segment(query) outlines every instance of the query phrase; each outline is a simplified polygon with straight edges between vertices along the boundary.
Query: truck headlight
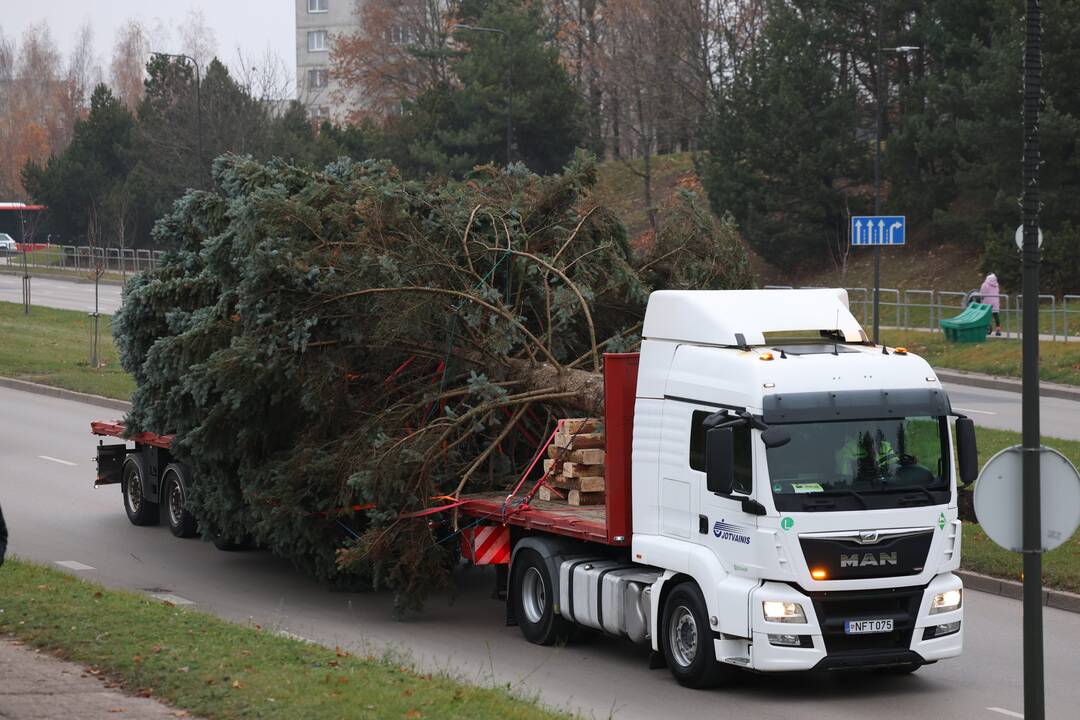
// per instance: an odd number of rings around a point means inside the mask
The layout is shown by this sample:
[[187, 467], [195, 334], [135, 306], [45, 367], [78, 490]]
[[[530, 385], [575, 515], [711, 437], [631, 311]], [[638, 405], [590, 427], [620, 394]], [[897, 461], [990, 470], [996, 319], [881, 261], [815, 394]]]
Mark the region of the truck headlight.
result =
[[801, 605], [797, 603], [778, 601], [763, 601], [763, 611], [765, 619], [770, 622], [791, 623], [807, 623], [805, 614]]
[[958, 609], [961, 605], [962, 599], [962, 591], [959, 589], [953, 589], [936, 594], [933, 598], [929, 612], [931, 614], [936, 614], [948, 612]]

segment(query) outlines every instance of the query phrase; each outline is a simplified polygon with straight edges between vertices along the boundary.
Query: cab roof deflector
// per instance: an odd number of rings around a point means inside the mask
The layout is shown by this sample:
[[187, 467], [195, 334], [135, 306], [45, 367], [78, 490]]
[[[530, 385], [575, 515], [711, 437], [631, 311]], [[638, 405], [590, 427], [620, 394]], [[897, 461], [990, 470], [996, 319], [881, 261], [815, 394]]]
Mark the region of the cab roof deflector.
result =
[[[655, 291], [649, 298], [642, 334], [645, 339], [678, 341], [698, 344], [737, 347], [766, 345], [765, 333], [792, 331], [801, 332], [839, 331], [847, 342], [861, 342], [865, 337], [862, 327], [849, 310], [847, 292], [842, 289], [804, 289], [800, 290], [723, 290]], [[745, 344], [739, 342], [738, 335], [743, 337]]]

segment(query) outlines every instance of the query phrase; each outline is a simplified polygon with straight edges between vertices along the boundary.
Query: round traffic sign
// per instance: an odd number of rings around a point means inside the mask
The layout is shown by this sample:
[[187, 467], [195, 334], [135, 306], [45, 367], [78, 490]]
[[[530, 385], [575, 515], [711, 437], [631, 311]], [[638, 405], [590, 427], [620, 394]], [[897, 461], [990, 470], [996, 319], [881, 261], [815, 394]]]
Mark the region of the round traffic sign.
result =
[[[1019, 225], [1015, 233], [1014, 240], [1019, 250], [1023, 251], [1023, 225]], [[1043, 242], [1043, 234], [1041, 228], [1038, 229], [1037, 241], [1039, 249], [1041, 249]]]
[[[989, 538], [1003, 548], [1017, 552], [1022, 552], [1022, 509], [1023, 503], [1022, 480], [1022, 446], [1014, 446], [1002, 450], [990, 459], [980, 473], [975, 486], [974, 499], [976, 517]], [[1040, 450], [1041, 549], [1047, 551], [1058, 547], [1071, 537], [1080, 525], [1080, 475], [1070, 461], [1057, 451], [1044, 446]]]

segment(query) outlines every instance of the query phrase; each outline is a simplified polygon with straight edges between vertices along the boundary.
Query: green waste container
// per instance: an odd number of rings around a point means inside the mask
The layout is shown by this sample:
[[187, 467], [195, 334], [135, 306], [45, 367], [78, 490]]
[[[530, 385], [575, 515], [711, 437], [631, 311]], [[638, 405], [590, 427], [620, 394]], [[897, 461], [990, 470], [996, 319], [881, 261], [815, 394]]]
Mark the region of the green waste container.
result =
[[991, 305], [983, 303], [972, 303], [957, 316], [953, 318], [940, 320], [940, 325], [948, 341], [960, 343], [984, 342], [991, 326], [993, 309]]

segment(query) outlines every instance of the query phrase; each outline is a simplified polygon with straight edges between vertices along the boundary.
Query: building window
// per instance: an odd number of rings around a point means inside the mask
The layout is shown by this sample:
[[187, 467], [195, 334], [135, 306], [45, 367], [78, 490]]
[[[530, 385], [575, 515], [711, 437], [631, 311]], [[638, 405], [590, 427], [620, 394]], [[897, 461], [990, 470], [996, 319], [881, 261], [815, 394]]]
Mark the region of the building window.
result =
[[329, 0], [308, 0], [308, 13], [323, 13], [328, 12], [328, 4]]
[[317, 89], [326, 88], [328, 84], [328, 69], [308, 69], [308, 87], [312, 89]]
[[391, 45], [404, 45], [411, 42], [411, 36], [410, 29], [406, 26], [399, 25], [390, 27], [386, 31], [386, 36]]
[[[752, 490], [751, 436], [749, 427], [744, 423], [733, 428], [734, 462], [734, 491], [749, 495]], [[689, 463], [691, 469], [702, 472], [706, 471], [705, 456], [705, 436], [704, 419], [713, 413], [709, 411], [694, 411], [691, 421]]]
[[329, 50], [328, 43], [328, 35], [326, 30], [318, 30], [308, 32], [308, 48], [309, 52], [324, 52]]

